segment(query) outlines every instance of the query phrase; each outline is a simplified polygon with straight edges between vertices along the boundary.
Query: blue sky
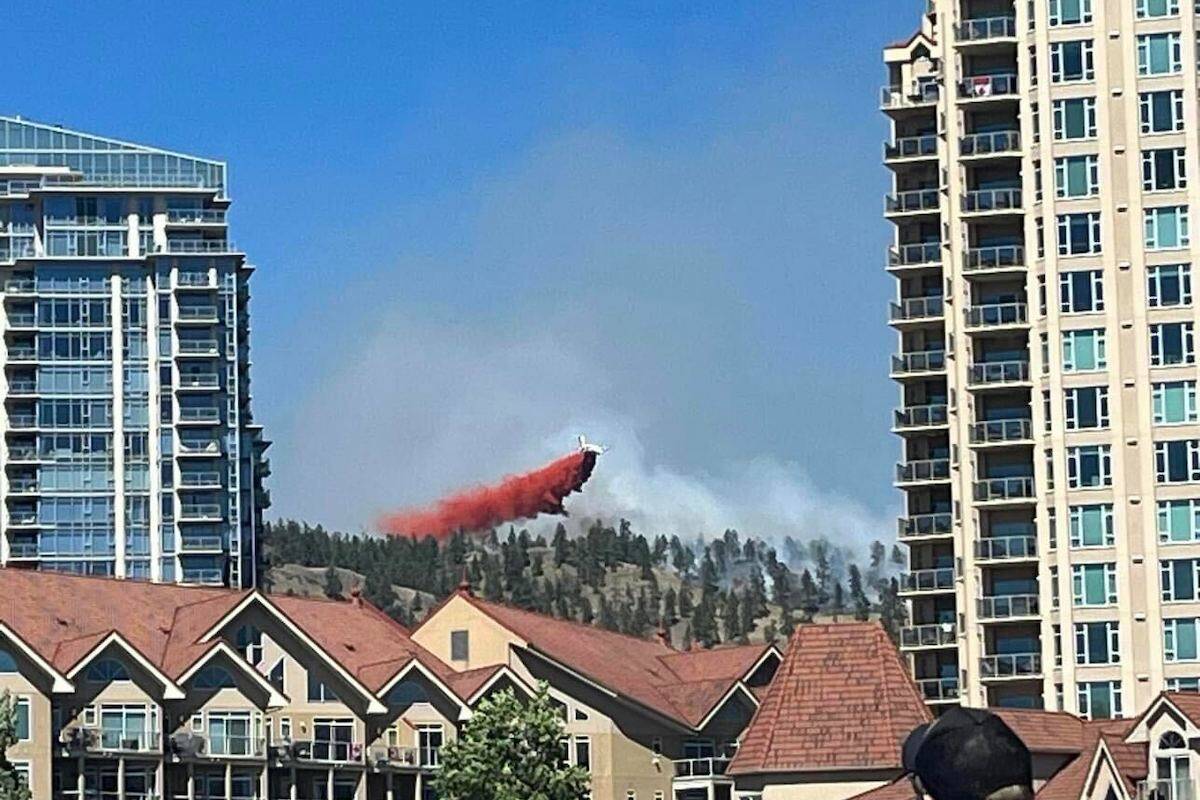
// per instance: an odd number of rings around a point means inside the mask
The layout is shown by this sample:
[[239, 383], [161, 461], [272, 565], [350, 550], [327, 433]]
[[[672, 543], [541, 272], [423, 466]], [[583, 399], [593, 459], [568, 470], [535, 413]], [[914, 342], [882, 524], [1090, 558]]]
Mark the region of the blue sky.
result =
[[884, 316], [894, 285], [881, 268], [888, 232], [879, 213], [888, 178], [879, 161], [886, 125], [875, 104], [884, 75], [878, 48], [916, 27], [921, 0], [600, 3], [361, 2], [346, 14], [323, 2], [208, 3], [200, 14], [162, 3], [89, 3], [85, 25], [71, 4], [15, 4], [5, 12], [11, 41], [3, 112], [229, 161], [233, 199], [232, 234], [256, 265], [252, 304], [255, 408], [272, 439], [274, 513], [357, 529], [390, 506], [429, 500], [447, 488], [529, 466], [566, 449], [577, 428], [614, 445], [579, 513], [633, 514], [645, 525], [888, 536], [898, 499], [889, 482], [898, 446], [886, 429], [898, 393], [886, 378], [886, 360], [895, 343]]

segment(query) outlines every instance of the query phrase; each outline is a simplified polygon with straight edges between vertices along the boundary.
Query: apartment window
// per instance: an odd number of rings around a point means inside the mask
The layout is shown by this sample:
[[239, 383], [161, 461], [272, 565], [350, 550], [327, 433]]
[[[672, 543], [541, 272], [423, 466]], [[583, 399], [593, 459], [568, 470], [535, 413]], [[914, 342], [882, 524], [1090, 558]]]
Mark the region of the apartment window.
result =
[[354, 741], [353, 730], [354, 724], [353, 720], [344, 718], [314, 718], [312, 723], [313, 737], [312, 753], [314, 758], [325, 761], [349, 761]]
[[1105, 681], [1101, 682], [1082, 682], [1077, 684], [1077, 696], [1079, 713], [1087, 719], [1100, 719], [1119, 718], [1122, 714], [1121, 685], [1119, 681]]
[[1099, 191], [1098, 160], [1097, 155], [1084, 155], [1059, 158], [1055, 158], [1056, 197], [1061, 198], [1077, 198], [1095, 196]]
[[1034, 182], [1034, 196], [1035, 202], [1042, 202], [1043, 198], [1043, 173], [1040, 161], [1035, 161], [1033, 166]]
[[1055, 550], [1057, 546], [1057, 525], [1056, 508], [1047, 508], [1048, 532], [1048, 544], [1050, 550]]
[[440, 749], [444, 742], [444, 732], [442, 724], [424, 724], [418, 726], [417, 731], [418, 748], [420, 757], [420, 765], [434, 767], [440, 763]]
[[1198, 421], [1196, 389], [1196, 381], [1192, 380], [1152, 383], [1153, 422], [1157, 425], [1162, 425], [1192, 423]]
[[1135, 0], [1135, 10], [1138, 19], [1144, 19], [1179, 15], [1179, 0]]
[[1062, 333], [1062, 356], [1064, 373], [1100, 370], [1107, 369], [1105, 329], [1067, 330]]
[[1111, 448], [1108, 444], [1067, 447], [1068, 479], [1068, 486], [1072, 489], [1101, 488], [1111, 486]]
[[1102, 505], [1091, 505], [1071, 506], [1069, 509], [1071, 548], [1104, 547], [1114, 546], [1115, 541], [1113, 507], [1110, 503]]
[[590, 737], [584, 736], [575, 736], [573, 739], [573, 748], [574, 764], [586, 771], [590, 772], [591, 766], [591, 744]]
[[292, 737], [292, 726], [291, 719], [287, 717], [283, 717], [279, 719], [279, 734], [281, 741], [290, 742]]
[[1117, 603], [1116, 573], [1116, 564], [1111, 563], [1077, 564], [1072, 566], [1073, 604], [1078, 607], [1113, 605]]
[[1097, 137], [1097, 119], [1095, 98], [1056, 99], [1052, 103], [1053, 129], [1054, 139], [1060, 141], [1090, 139]]
[[1146, 150], [1142, 152], [1143, 190], [1148, 191], [1178, 190], [1187, 188], [1185, 148], [1163, 148]]
[[30, 715], [31, 711], [30, 700], [28, 697], [20, 697], [16, 699], [15, 712], [16, 717], [15, 721], [16, 735], [18, 741], [29, 741], [31, 737], [30, 730]]
[[1200, 439], [1155, 442], [1155, 454], [1156, 478], [1159, 483], [1183, 483], [1200, 481]]
[[1187, 692], [1196, 693], [1200, 692], [1200, 677], [1179, 677], [1166, 679], [1166, 690], [1172, 692]]
[[1119, 627], [1116, 621], [1074, 623], [1076, 658], [1076, 664], [1085, 665], [1116, 664], [1120, 662]]
[[1161, 599], [1165, 602], [1195, 601], [1197, 597], [1197, 588], [1200, 581], [1200, 560], [1194, 559], [1169, 559], [1160, 561], [1160, 571]]
[[1045, 220], [1039, 215], [1035, 220], [1035, 238], [1036, 254], [1039, 259], [1045, 257]]
[[1057, 216], [1058, 243], [1058, 255], [1098, 254], [1101, 249], [1101, 228], [1099, 212], [1085, 212], [1087, 213], [1064, 214]]
[[1050, 43], [1051, 78], [1054, 83], [1089, 81], [1094, 79], [1093, 43], [1090, 39]]
[[1040, 143], [1040, 108], [1038, 103], [1034, 102], [1030, 104], [1033, 136], [1033, 144]]
[[1172, 74], [1180, 72], [1182, 67], [1181, 35], [1177, 32], [1138, 35], [1136, 41], [1138, 65], [1138, 74], [1144, 76]]
[[1107, 428], [1109, 424], [1108, 397], [1108, 388], [1105, 386], [1068, 389], [1064, 391], [1066, 428], [1072, 430]]
[[1055, 487], [1053, 448], [1046, 448], [1044, 451], [1045, 475], [1046, 490], [1052, 491]]
[[1145, 245], [1148, 250], [1170, 249], [1187, 247], [1190, 242], [1188, 206], [1173, 206], [1171, 207], [1150, 208], [1144, 210], [1144, 223]]
[[1065, 313], [1086, 313], [1104, 311], [1104, 303], [1102, 272], [1098, 270], [1081, 270], [1061, 273], [1060, 278], [1060, 312]]
[[1200, 541], [1200, 500], [1172, 500], [1157, 502], [1157, 509], [1159, 541], [1163, 543], [1172, 543]]
[[1193, 323], [1189, 322], [1161, 323], [1150, 325], [1150, 346], [1151, 366], [1171, 366], [1194, 363], [1194, 346]]
[[450, 638], [451, 661], [469, 661], [469, 631], [465, 630], [451, 631]]
[[1052, 609], [1058, 609], [1060, 605], [1060, 593], [1058, 575], [1059, 577], [1059, 571], [1057, 566], [1050, 566], [1049, 571], [1050, 575], [1051, 593]]
[[1043, 404], [1043, 410], [1044, 430], [1048, 435], [1052, 430], [1052, 408], [1050, 390], [1043, 390], [1042, 394]]
[[1182, 90], [1163, 90], [1165, 91], [1143, 92], [1139, 94], [1140, 129], [1142, 134], [1150, 134], [1182, 131], [1184, 123], [1183, 94]]
[[1092, 0], [1049, 0], [1049, 25], [1058, 26], [1078, 24], [1086, 24], [1092, 22]]
[[1198, 660], [1197, 646], [1197, 624], [1200, 620], [1193, 618], [1172, 618], [1163, 620], [1163, 629], [1164, 659], [1169, 662], [1192, 661]]
[[1173, 264], [1147, 267], [1147, 293], [1149, 307], [1156, 308], [1186, 306], [1192, 303], [1189, 264]]

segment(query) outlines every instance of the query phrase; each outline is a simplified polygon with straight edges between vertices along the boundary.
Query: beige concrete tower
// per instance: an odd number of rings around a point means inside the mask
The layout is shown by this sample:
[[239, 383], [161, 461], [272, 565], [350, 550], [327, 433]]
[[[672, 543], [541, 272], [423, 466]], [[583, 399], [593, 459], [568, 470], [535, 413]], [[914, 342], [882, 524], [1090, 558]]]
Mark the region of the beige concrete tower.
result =
[[1034, 706], [1098, 717], [1133, 714], [1163, 688], [1200, 688], [1200, 437], [1188, 212], [1197, 191], [1197, 94], [1196, 9], [1192, 0], [931, 0], [916, 35], [884, 50], [890, 78], [881, 101], [894, 131], [884, 155], [895, 181], [884, 212], [896, 227], [887, 267], [899, 284], [890, 319], [900, 338], [891, 371], [902, 391], [893, 426], [904, 442], [896, 479], [906, 498], [898, 535], [909, 547], [911, 568], [902, 585], [913, 615], [902, 642], [929, 702]]

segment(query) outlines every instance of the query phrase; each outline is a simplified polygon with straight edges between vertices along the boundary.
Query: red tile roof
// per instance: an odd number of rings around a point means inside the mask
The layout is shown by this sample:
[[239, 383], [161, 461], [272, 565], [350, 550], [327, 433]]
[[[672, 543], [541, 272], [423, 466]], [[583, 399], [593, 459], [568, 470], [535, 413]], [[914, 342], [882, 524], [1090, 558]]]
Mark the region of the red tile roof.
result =
[[[1037, 793], [1038, 800], [1079, 800], [1084, 790], [1097, 747], [1102, 739], [1114, 757], [1114, 761], [1120, 770], [1128, 769], [1144, 778], [1146, 767], [1146, 752], [1144, 746], [1127, 745], [1122, 741], [1129, 730], [1136, 724], [1136, 720], [1110, 720], [1088, 721], [1080, 720], [1079, 754], [1042, 786]], [[1122, 774], [1127, 787], [1132, 789], [1135, 778]], [[1025, 712], [1030, 714], [1040, 713], [1046, 716], [1062, 716], [1061, 712]], [[1068, 746], [1064, 745], [1054, 752], [1066, 752]], [[1027, 745], [1034, 753], [1039, 751], [1027, 741]], [[1141, 767], [1136, 764], [1140, 759]]]
[[877, 788], [855, 795], [847, 800], [913, 800], [915, 793], [914, 789], [907, 776], [902, 776]]
[[1085, 721], [1070, 713], [1028, 709], [994, 708], [990, 710], [1002, 719], [1017, 735], [1031, 752], [1078, 754], [1088, 746], [1085, 736]]
[[711, 650], [679, 652], [658, 639], [643, 639], [478, 599], [462, 591], [460, 596], [524, 641], [533, 651], [564, 665], [593, 681], [687, 727], [697, 727], [770, 648], [765, 645], [715, 648]]
[[797, 629], [764, 701], [747, 730], [728, 772], [734, 775], [853, 768], [901, 768], [901, 744], [914, 727], [930, 719], [929, 712], [898, 651], [878, 622], [803, 625]]

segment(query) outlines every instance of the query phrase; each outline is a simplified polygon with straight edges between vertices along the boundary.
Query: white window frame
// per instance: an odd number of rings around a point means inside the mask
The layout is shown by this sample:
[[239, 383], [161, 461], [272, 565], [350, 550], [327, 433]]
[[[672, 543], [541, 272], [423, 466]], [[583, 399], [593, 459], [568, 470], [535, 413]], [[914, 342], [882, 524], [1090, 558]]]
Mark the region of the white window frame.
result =
[[1121, 663], [1119, 628], [1119, 621], [1104, 620], [1102, 621], [1092, 621], [1092, 624], [1103, 624], [1106, 628], [1103, 635], [1107, 640], [1107, 644], [1109, 657], [1107, 661], [1093, 662], [1088, 660], [1089, 645], [1088, 636], [1088, 622], [1073, 622], [1075, 645], [1075, 664], [1084, 666], [1095, 665], [1115, 665]]
[[[1182, 380], [1179, 381], [1156, 382], [1152, 384], [1152, 405], [1153, 421], [1155, 425], [1175, 425], [1192, 424], [1200, 421], [1200, 409], [1197, 402], [1197, 382], [1193, 380]], [[1177, 385], [1182, 385], [1185, 407], [1185, 416], [1183, 420], [1175, 421], [1166, 421], [1166, 392], [1168, 388], [1173, 388]]]
[[[1065, 426], [1067, 430], [1099, 430], [1109, 428], [1108, 386], [1089, 386], [1087, 387], [1075, 387], [1064, 390]], [[1080, 425], [1078, 417], [1078, 395], [1083, 392], [1096, 392], [1097, 425], [1084, 427]]]
[[1162, 19], [1179, 15], [1179, 0], [1167, 0], [1167, 14], [1163, 15], [1149, 15], [1149, 4], [1148, 0], [1135, 0], [1135, 12], [1137, 19]]
[[[1146, 249], [1151, 251], [1164, 250], [1183, 249], [1190, 246], [1190, 232], [1189, 207], [1185, 205], [1153, 207], [1144, 209], [1144, 244]], [[1175, 244], [1165, 245], [1159, 243], [1159, 226], [1160, 218], [1169, 212], [1175, 213], [1178, 240]]]
[[[1177, 74], [1181, 72], [1183, 63], [1181, 34], [1177, 32], [1159, 32], [1154, 33], [1140, 34], [1136, 36], [1136, 47], [1138, 75], [1144, 77], [1154, 77]], [[1167, 72], [1150, 72], [1150, 43], [1155, 37], [1166, 36], [1170, 55], [1170, 64]]]
[[[1157, 531], [1160, 544], [1185, 544], [1195, 542], [1200, 542], [1200, 499], [1180, 499], [1178, 500], [1164, 500], [1158, 501], [1156, 509], [1157, 515]], [[1171, 537], [1170, 522], [1173, 508], [1186, 503], [1189, 514], [1190, 525], [1189, 538], [1183, 539], [1175, 539]]]
[[[1160, 484], [1170, 484], [1191, 483], [1200, 481], [1200, 440], [1196, 439], [1158, 441], [1154, 443], [1156, 482]], [[1168, 476], [1171, 466], [1168, 462], [1168, 456], [1170, 452], [1168, 445], [1183, 443], [1185, 447], [1186, 469], [1188, 476], [1184, 481], [1168, 481]]]
[[[1099, 445], [1084, 445], [1067, 447], [1068, 479], [1068, 488], [1081, 490], [1106, 488], [1111, 486], [1112, 478], [1111, 445], [1103, 444]], [[1099, 459], [1101, 483], [1097, 486], [1085, 486], [1080, 483], [1081, 465], [1084, 456], [1092, 456], [1091, 450], [1096, 450], [1095, 454]]]
[[[1093, 328], [1091, 329], [1068, 330], [1062, 332], [1062, 353], [1063, 371], [1067, 373], [1080, 373], [1107, 370], [1106, 337], [1106, 331], [1102, 328]], [[1075, 341], [1077, 337], [1082, 338], [1082, 334], [1090, 334], [1093, 341], [1093, 348], [1096, 354], [1096, 366], [1092, 368], [1076, 368], [1074, 359], [1075, 347]]]
[[[1072, 565], [1072, 601], [1074, 607], [1081, 608], [1098, 607], [1116, 605], [1118, 601], [1117, 586], [1116, 564], [1112, 562], [1104, 562], [1100, 563], [1076, 564]], [[1099, 567], [1103, 569], [1105, 585], [1105, 602], [1099, 603], [1085, 603], [1084, 578], [1086, 568], [1094, 568]]]
[[[1068, 98], [1053, 100], [1052, 105], [1053, 137], [1055, 141], [1082, 141], [1094, 139], [1098, 136], [1098, 128], [1096, 108], [1096, 98], [1092, 97], [1085, 98]], [[1082, 101], [1084, 105], [1085, 121], [1085, 136], [1067, 138], [1066, 131], [1065, 113], [1066, 103], [1075, 101]]]
[[[1177, 191], [1187, 188], [1186, 148], [1175, 147], [1173, 148], [1151, 148], [1142, 150], [1142, 181], [1143, 191], [1150, 193]], [[1173, 153], [1173, 186], [1169, 188], [1156, 188], [1158, 173], [1155, 153], [1166, 151]]]
[[[1162, 602], [1185, 602], [1189, 603], [1200, 602], [1200, 559], [1192, 558], [1160, 559], [1160, 578], [1161, 598]], [[1174, 583], [1175, 571], [1172, 564], [1179, 561], [1190, 562], [1191, 567], [1190, 571], [1192, 583], [1191, 588], [1192, 598], [1180, 598], [1175, 596], [1175, 588]]]
[[[1171, 617], [1163, 619], [1163, 647], [1164, 661], [1168, 663], [1193, 663], [1200, 660], [1200, 645], [1198, 645], [1196, 658], [1179, 658], [1176, 649], [1177, 631], [1180, 623], [1187, 623], [1200, 629], [1200, 619], [1193, 617]], [[1199, 629], [1196, 634], [1200, 634]]]
[[1090, 704], [1091, 700], [1090, 687], [1097, 685], [1107, 686], [1110, 694], [1110, 705], [1113, 711], [1113, 719], [1123, 718], [1124, 714], [1123, 710], [1122, 689], [1121, 681], [1105, 681], [1077, 682], [1077, 691], [1078, 711], [1083, 718], [1091, 719], [1091, 711]]
[[[1192, 292], [1190, 276], [1190, 263], [1152, 265], [1147, 267], [1147, 294], [1148, 306], [1152, 308], [1173, 308], [1190, 306], [1192, 302]], [[1175, 270], [1180, 286], [1180, 302], [1171, 304], [1167, 304], [1162, 301], [1163, 292], [1164, 274], [1168, 270]]]
[[[1094, 42], [1090, 39], [1056, 42], [1050, 43], [1051, 83], [1076, 83], [1093, 81], [1095, 77], [1094, 58]], [[1067, 79], [1063, 73], [1063, 60], [1062, 53], [1064, 46], [1070, 44], [1081, 44], [1082, 77]]]
[[[1101, 215], [1098, 211], [1057, 214], [1057, 242], [1058, 254], [1064, 257], [1100, 254], [1102, 247]], [[1074, 253], [1069, 246], [1070, 239], [1069, 235], [1072, 229], [1070, 222], [1072, 217], [1085, 216], [1087, 220], [1088, 239], [1086, 243], [1088, 249]]]
[[1184, 129], [1184, 112], [1183, 89], [1171, 89], [1169, 90], [1160, 90], [1170, 92], [1172, 96], [1172, 126], [1166, 130], [1153, 130], [1151, 123], [1151, 116], [1152, 110], [1151, 95], [1158, 92], [1143, 92], [1139, 94], [1139, 126], [1141, 135], [1164, 135], [1179, 132]]
[[[1115, 524], [1112, 504], [1092, 504], [1088, 505], [1073, 505], [1069, 507], [1070, 545], [1072, 549], [1088, 549], [1110, 547], [1115, 545]], [[1100, 507], [1104, 529], [1104, 537], [1102, 542], [1097, 545], [1084, 543], [1082, 527], [1083, 513], [1086, 509], [1096, 508]]]
[[1064, 22], [1062, 18], [1062, 0], [1048, 0], [1049, 10], [1048, 17], [1050, 26], [1054, 27], [1089, 24], [1091, 23], [1093, 18], [1092, 5], [1092, 0], [1079, 0], [1080, 6], [1080, 20]]
[[[1194, 323], [1187, 321], [1182, 322], [1164, 323], [1157, 323], [1149, 325], [1150, 355], [1150, 366], [1155, 367], [1169, 367], [1191, 365], [1195, 363]], [[1183, 361], [1169, 364], [1164, 361], [1164, 339], [1163, 334], [1167, 326], [1180, 326], [1182, 334], [1181, 339], [1183, 350]]]
[[[1054, 159], [1055, 175], [1055, 194], [1058, 199], [1077, 199], [1096, 196], [1099, 192], [1098, 156], [1094, 154], [1087, 154], [1079, 156], [1061, 157]], [[1067, 193], [1068, 183], [1068, 164], [1071, 159], [1084, 159], [1088, 180], [1087, 190], [1085, 194], [1071, 195]]]

